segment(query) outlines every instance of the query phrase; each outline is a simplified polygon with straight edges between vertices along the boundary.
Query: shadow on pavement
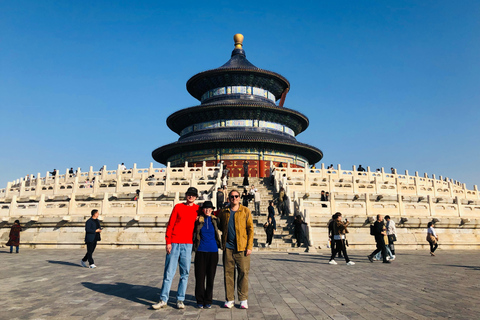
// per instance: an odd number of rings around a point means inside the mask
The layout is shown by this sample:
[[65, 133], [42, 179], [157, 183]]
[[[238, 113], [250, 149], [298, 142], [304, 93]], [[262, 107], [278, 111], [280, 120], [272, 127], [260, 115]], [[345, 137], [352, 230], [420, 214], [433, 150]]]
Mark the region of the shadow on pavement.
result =
[[453, 267], [458, 267], [467, 269], [476, 270], [480, 270], [480, 266], [475, 266], [459, 265], [446, 265], [444, 266]]
[[75, 263], [63, 261], [51, 260], [47, 260], [48, 263], [56, 264], [65, 265], [69, 266], [82, 267], [79, 263]]
[[82, 282], [83, 286], [94, 291], [105, 294], [118, 297], [135, 302], [141, 304], [150, 306], [152, 304], [158, 302], [158, 294], [160, 289], [156, 287], [147, 286], [139, 285], [135, 285], [124, 283], [118, 282], [114, 284], [100, 284], [89, 282]]

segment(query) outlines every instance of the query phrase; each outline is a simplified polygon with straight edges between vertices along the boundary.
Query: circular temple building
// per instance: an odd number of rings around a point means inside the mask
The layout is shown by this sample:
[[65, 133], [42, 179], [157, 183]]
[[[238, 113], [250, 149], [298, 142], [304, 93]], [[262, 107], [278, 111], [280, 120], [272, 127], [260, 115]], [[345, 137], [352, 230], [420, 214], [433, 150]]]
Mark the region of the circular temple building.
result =
[[230, 176], [244, 176], [244, 162], [248, 161], [248, 174], [252, 177], [269, 177], [270, 165], [285, 166], [288, 162], [291, 167], [303, 168], [322, 160], [323, 152], [317, 148], [297, 141], [296, 136], [308, 127], [309, 121], [307, 117], [299, 112], [282, 107], [290, 87], [288, 80], [279, 74], [258, 68], [248, 61], [243, 46], [243, 36], [237, 33], [234, 37], [235, 47], [231, 55], [231, 59], [221, 67], [196, 74], [186, 84], [188, 92], [202, 103], [200, 105], [183, 109], [171, 114], [167, 119], [167, 124], [170, 129], [180, 135], [178, 141], [158, 148], [151, 153], [156, 161], [166, 165], [169, 161], [171, 166], [184, 166], [186, 161], [191, 166], [201, 166], [204, 160], [209, 165], [215, 165], [222, 161], [230, 170]]

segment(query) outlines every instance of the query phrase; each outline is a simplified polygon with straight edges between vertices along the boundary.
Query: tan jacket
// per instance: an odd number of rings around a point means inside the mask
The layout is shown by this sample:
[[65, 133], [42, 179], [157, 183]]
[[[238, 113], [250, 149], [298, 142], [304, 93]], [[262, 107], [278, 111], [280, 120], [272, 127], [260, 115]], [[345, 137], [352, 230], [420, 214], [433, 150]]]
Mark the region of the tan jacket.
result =
[[[236, 235], [237, 251], [253, 250], [253, 242], [254, 232], [253, 219], [250, 210], [246, 207], [241, 204], [239, 208], [235, 215], [235, 227]], [[225, 249], [228, 230], [228, 224], [230, 216], [230, 208], [226, 207], [219, 212], [217, 216], [219, 221], [218, 225], [218, 229], [222, 232], [221, 241], [222, 239], [222, 249]]]

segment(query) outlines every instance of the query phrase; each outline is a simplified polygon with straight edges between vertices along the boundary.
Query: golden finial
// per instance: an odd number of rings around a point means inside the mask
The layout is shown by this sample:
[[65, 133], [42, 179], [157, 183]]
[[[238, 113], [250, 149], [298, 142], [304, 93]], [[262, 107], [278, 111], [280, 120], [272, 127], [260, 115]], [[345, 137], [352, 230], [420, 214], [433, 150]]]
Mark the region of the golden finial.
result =
[[242, 49], [243, 45], [244, 36], [241, 34], [236, 34], [234, 35], [235, 47], [237, 49]]

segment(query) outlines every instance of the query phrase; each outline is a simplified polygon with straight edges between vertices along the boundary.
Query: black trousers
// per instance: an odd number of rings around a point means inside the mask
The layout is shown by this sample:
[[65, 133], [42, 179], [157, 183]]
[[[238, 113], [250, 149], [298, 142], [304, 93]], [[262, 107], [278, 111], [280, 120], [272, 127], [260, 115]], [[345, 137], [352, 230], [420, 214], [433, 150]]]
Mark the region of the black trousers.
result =
[[347, 263], [350, 261], [347, 254], [346, 249], [345, 239], [340, 239], [342, 240], [335, 240], [335, 248], [332, 253], [330, 260], [334, 260], [336, 254], [342, 252], [343, 255]]
[[371, 257], [375, 256], [378, 252], [381, 252], [382, 253], [383, 261], [386, 262], [387, 260], [387, 254], [385, 242], [383, 236], [379, 237], [376, 237], [376, 250], [370, 255]]
[[85, 262], [87, 259], [90, 265], [94, 264], [93, 255], [93, 253], [96, 247], [97, 243], [97, 241], [93, 241], [95, 242], [87, 242], [86, 244], [87, 248], [87, 252], [83, 259], [81, 260]]
[[437, 242], [433, 243], [434, 242], [429, 242], [430, 246], [430, 252], [433, 252], [431, 253], [435, 252], [436, 248], [437, 250], [438, 244]]
[[267, 231], [266, 236], [267, 234], [267, 239], [266, 244], [267, 244], [271, 245], [273, 237], [274, 234], [272, 233], [268, 233]]
[[195, 278], [196, 282], [195, 287], [195, 297], [198, 304], [204, 305], [208, 304], [212, 304], [213, 298], [213, 289], [217, 266], [219, 259], [218, 252], [203, 252], [197, 251], [195, 254], [194, 267], [195, 265]]

